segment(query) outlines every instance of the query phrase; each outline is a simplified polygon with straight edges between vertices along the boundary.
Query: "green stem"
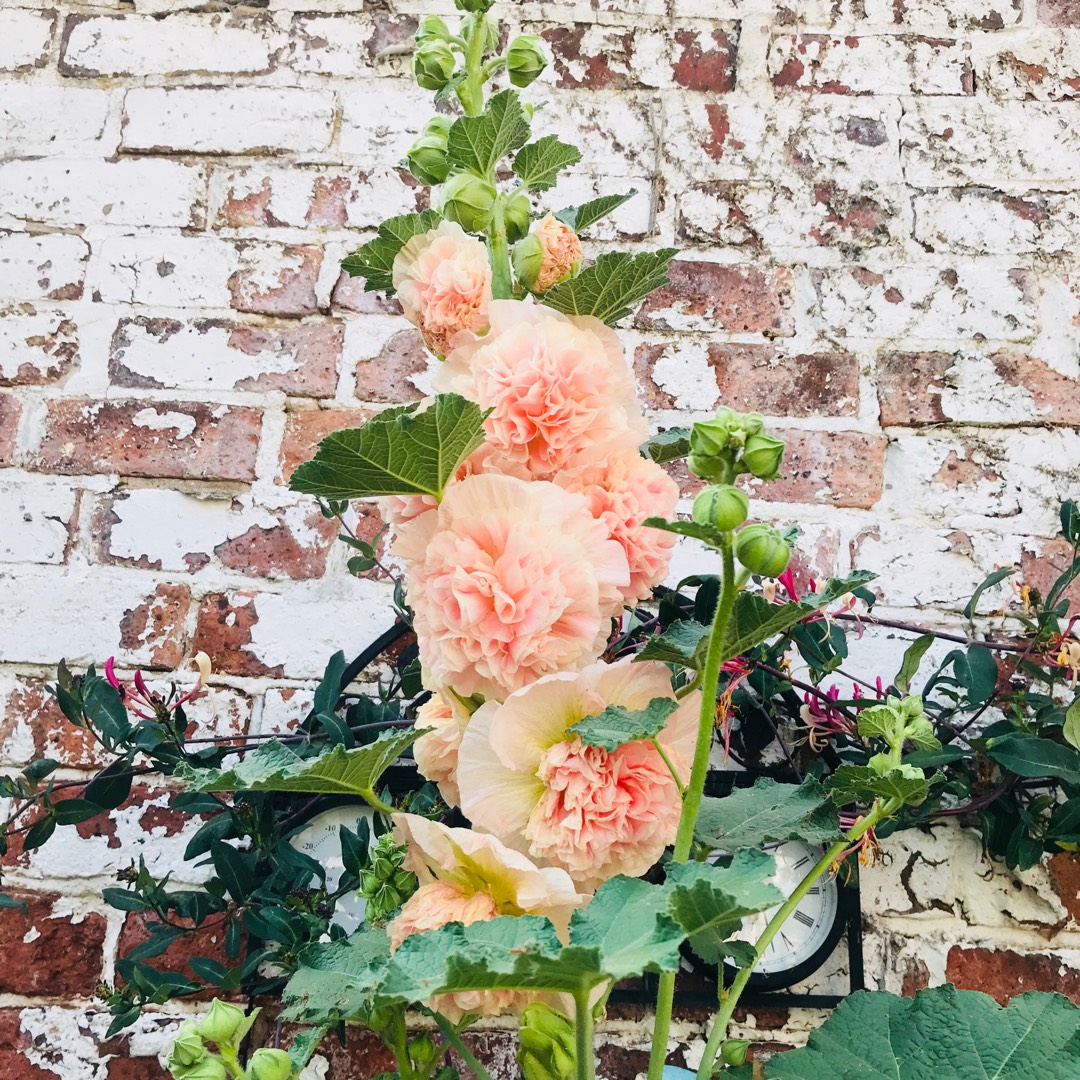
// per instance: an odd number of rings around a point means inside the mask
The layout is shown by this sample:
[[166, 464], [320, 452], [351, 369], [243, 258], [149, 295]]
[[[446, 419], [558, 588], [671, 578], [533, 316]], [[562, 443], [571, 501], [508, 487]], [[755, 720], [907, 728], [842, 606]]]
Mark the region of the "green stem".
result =
[[443, 1036], [454, 1048], [479, 1080], [491, 1080], [490, 1075], [478, 1061], [461, 1039], [456, 1029], [446, 1018], [437, 1012], [425, 1010], [434, 1020]]
[[842, 839], [833, 843], [787, 899], [779, 908], [754, 946], [754, 956], [750, 964], [739, 970], [729, 989], [724, 993], [721, 1006], [715, 1018], [697, 1074], [697, 1080], [709, 1080], [720, 1046], [726, 1035], [729, 1023], [741, 996], [755, 968], [774, 938], [816, 882], [849, 847], [884, 818], [890, 816], [898, 808], [891, 800], [883, 804], [876, 802], [868, 815], [849, 830]]
[[472, 25], [465, 55], [466, 78], [457, 91], [458, 97], [467, 116], [478, 116], [483, 110], [483, 52], [487, 33], [486, 24], [487, 15], [482, 14], [471, 15]]
[[593, 1038], [594, 1032], [593, 1012], [589, 1000], [589, 990], [575, 992], [575, 1046], [576, 1080], [595, 1080], [595, 1068]]
[[[722, 663], [724, 641], [738, 589], [731, 534], [724, 534], [722, 542], [723, 574], [721, 593], [709, 637], [705, 664], [701, 677], [702, 699], [694, 758], [675, 843], [673, 862], [687, 863], [692, 849], [695, 828], [707, 777], [715, 720], [716, 697]], [[653, 1040], [647, 1080], [661, 1080], [666, 1057], [674, 995], [675, 973], [664, 972], [659, 977]]]
[[218, 1048], [219, 1056], [224, 1064], [236, 1080], [246, 1080], [246, 1074], [239, 1064], [238, 1051], [234, 1048], [227, 1045], [223, 1045]]
[[492, 298], [497, 299], [507, 299], [512, 297], [512, 281], [510, 263], [509, 247], [506, 233], [504, 204], [502, 198], [498, 197], [495, 202], [493, 219], [488, 231], [488, 240], [489, 258], [492, 269]]
[[685, 799], [686, 793], [686, 788], [681, 781], [678, 773], [659, 740], [654, 737], [651, 741], [670, 773], [679, 791], [681, 798]]

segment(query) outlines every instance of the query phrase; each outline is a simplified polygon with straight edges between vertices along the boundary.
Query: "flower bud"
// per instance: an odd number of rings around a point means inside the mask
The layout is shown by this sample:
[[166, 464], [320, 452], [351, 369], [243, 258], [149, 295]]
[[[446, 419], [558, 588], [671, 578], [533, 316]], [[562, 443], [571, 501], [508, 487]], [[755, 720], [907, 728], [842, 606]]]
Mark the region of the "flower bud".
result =
[[272, 1048], [260, 1048], [254, 1052], [247, 1065], [247, 1072], [249, 1080], [290, 1080], [293, 1074], [292, 1064], [289, 1054], [284, 1050]]
[[523, 191], [511, 196], [504, 208], [504, 218], [508, 242], [513, 244], [520, 240], [528, 233], [532, 214], [532, 208], [528, 197]]
[[182, 1024], [173, 1043], [168, 1060], [168, 1068], [175, 1073], [179, 1069], [190, 1067], [208, 1054], [194, 1020], [188, 1020]]
[[[485, 53], [494, 52], [499, 44], [499, 27], [495, 20], [487, 18], [483, 12], [479, 11], [462, 22], [460, 33], [461, 37], [468, 43], [477, 29], [483, 34], [485, 39], [483, 48]], [[486, 7], [482, 10], [487, 11]]]
[[748, 510], [748, 497], [744, 492], [730, 485], [714, 486], [705, 489], [697, 496], [693, 505], [692, 516], [693, 521], [699, 524], [714, 526], [723, 532], [733, 531], [746, 521]]
[[535, 233], [531, 233], [514, 246], [511, 256], [515, 276], [518, 283], [527, 290], [531, 291], [539, 277], [544, 261], [544, 247], [539, 237]]
[[421, 131], [420, 135], [435, 135], [444, 139], [448, 139], [450, 129], [452, 125], [452, 121], [447, 117], [440, 115], [435, 115], [426, 123]]
[[219, 999], [214, 999], [207, 1014], [197, 1024], [197, 1030], [203, 1039], [211, 1041], [219, 1045], [228, 1044], [234, 1040], [238, 1042], [250, 1025], [242, 1009]]
[[422, 183], [430, 185], [442, 184], [447, 178], [450, 166], [447, 154], [447, 138], [436, 133], [422, 135], [413, 144], [407, 154], [407, 164], [412, 175]]
[[228, 1073], [226, 1067], [219, 1058], [209, 1054], [190, 1066], [177, 1067], [169, 1066], [176, 1080], [227, 1080]]
[[421, 20], [414, 35], [414, 39], [418, 45], [433, 40], [449, 41], [451, 35], [446, 23], [440, 17], [433, 15], [428, 15]]
[[790, 550], [778, 530], [767, 525], [757, 524], [742, 529], [737, 535], [735, 541], [735, 553], [741, 564], [753, 573], [766, 577], [774, 578], [779, 576], [787, 567], [790, 557]]
[[747, 1040], [735, 1039], [726, 1039], [721, 1046], [721, 1059], [726, 1066], [739, 1066], [745, 1063], [750, 1044]]
[[521, 88], [529, 86], [541, 73], [547, 65], [547, 58], [539, 46], [540, 37], [532, 35], [520, 35], [510, 42], [506, 55], [506, 68], [510, 82], [515, 86]]
[[440, 91], [448, 84], [454, 73], [456, 63], [454, 55], [447, 43], [438, 39], [432, 39], [421, 44], [414, 54], [412, 64], [413, 74], [419, 86], [425, 90]]
[[439, 1048], [429, 1034], [425, 1032], [412, 1039], [408, 1045], [408, 1056], [414, 1067], [420, 1075], [424, 1075], [439, 1053]]
[[757, 478], [764, 480], [771, 480], [777, 477], [785, 448], [785, 442], [762, 432], [758, 432], [748, 436], [743, 450], [742, 461], [743, 468]]
[[522, 1012], [519, 1033], [518, 1061], [525, 1080], [560, 1080], [575, 1075], [574, 1029], [570, 1022], [559, 1013], [542, 1004], [529, 1004]]
[[451, 176], [442, 189], [442, 194], [439, 208], [444, 217], [459, 224], [468, 232], [481, 232], [487, 227], [491, 220], [497, 195], [494, 185], [472, 173], [462, 172]]
[[699, 478], [719, 484], [729, 484], [733, 482], [736, 476], [734, 465], [728, 457], [722, 457], [691, 453], [688, 458], [688, 468]]

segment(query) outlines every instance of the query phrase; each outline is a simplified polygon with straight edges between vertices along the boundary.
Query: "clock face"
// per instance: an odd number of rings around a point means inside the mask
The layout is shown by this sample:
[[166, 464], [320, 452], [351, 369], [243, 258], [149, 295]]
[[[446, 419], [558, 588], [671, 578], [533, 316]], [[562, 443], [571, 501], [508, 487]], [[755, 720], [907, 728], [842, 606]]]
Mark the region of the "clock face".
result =
[[[336, 888], [344, 869], [341, 853], [340, 828], [344, 826], [355, 832], [361, 821], [367, 820], [370, 840], [374, 841], [374, 811], [366, 805], [348, 805], [328, 810], [312, 818], [304, 829], [291, 839], [292, 846], [322, 865], [326, 873], [326, 889], [331, 892]], [[338, 898], [332, 922], [351, 934], [365, 919], [366, 900], [355, 892]]]

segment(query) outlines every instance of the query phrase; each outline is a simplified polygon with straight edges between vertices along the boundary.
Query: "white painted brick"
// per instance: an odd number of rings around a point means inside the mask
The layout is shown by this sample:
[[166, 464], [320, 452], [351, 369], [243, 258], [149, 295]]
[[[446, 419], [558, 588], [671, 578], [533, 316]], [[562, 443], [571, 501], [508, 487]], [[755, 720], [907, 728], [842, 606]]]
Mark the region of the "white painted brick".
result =
[[579, 205], [605, 194], [636, 192], [633, 198], [589, 228], [586, 236], [592, 244], [610, 241], [623, 236], [644, 237], [654, 230], [653, 214], [652, 177], [645, 173], [621, 177], [616, 185], [605, 175], [589, 175], [575, 169], [564, 172], [555, 186], [543, 195], [540, 205], [556, 211], [566, 206]]
[[0, 191], [5, 192], [1, 212], [15, 219], [64, 227], [104, 223], [148, 227], [187, 227], [199, 224], [206, 186], [204, 170], [168, 160], [130, 160], [114, 162], [95, 160], [72, 161], [47, 159], [0, 163]]
[[75, 314], [67, 309], [18, 304], [0, 312], [0, 382], [32, 384], [51, 381], [59, 377], [78, 362], [78, 329]]
[[362, 167], [395, 164], [403, 158], [420, 130], [434, 112], [432, 92], [422, 90], [408, 79], [389, 80], [365, 80], [343, 86], [340, 94], [342, 106], [340, 145], [342, 155], [356, 159]]
[[922, 187], [1011, 183], [1080, 186], [1080, 130], [1072, 103], [1011, 102], [999, 104], [960, 100], [913, 100], [900, 122], [905, 176], [910, 184]]
[[44, 563], [57, 564], [63, 561], [68, 540], [68, 527], [75, 513], [76, 493], [69, 485], [36, 477], [14, 479], [0, 474], [0, 502], [4, 507], [4, 525], [0, 533], [0, 563]]
[[330, 91], [263, 87], [236, 87], [232, 88], [141, 88], [128, 91], [125, 101], [124, 148], [134, 150], [190, 151], [195, 153], [309, 151], [323, 150], [330, 144], [335, 110], [335, 97]]
[[388, 72], [387, 60], [395, 56], [393, 63], [402, 71], [407, 69], [409, 53], [413, 45], [411, 36], [416, 24], [414, 19], [369, 14], [364, 15], [340, 14], [296, 15], [293, 25], [293, 48], [288, 60], [289, 70], [302, 73], [354, 77], [374, 74], [376, 57], [388, 49], [390, 54], [379, 61], [379, 67], [387, 66], [383, 74]]
[[109, 121], [115, 95], [106, 90], [9, 82], [0, 84], [0, 144], [6, 156], [52, 156], [109, 154], [116, 148], [118, 137]]
[[95, 288], [105, 302], [149, 304], [171, 307], [197, 306], [226, 308], [230, 305], [229, 278], [238, 266], [238, 254], [234, 245], [212, 236], [147, 236], [107, 238], [101, 246], [99, 272]]
[[23, 299], [77, 299], [81, 296], [86, 265], [89, 255], [88, 245], [79, 237], [67, 235], [33, 235], [22, 233], [0, 234], [0, 298]]
[[554, 134], [580, 148], [583, 157], [575, 170], [594, 176], [602, 175], [622, 181], [654, 167], [657, 149], [656, 136], [648, 115], [655, 99], [650, 95], [600, 91], [590, 94], [579, 94], [572, 109], [549, 108], [537, 110], [533, 123], [534, 135]]
[[0, 71], [14, 71], [21, 72], [45, 65], [56, 21], [56, 12], [48, 10], [37, 11], [24, 9], [0, 10]]
[[160, 19], [133, 15], [69, 18], [61, 63], [64, 74], [85, 77], [132, 75], [240, 74], [251, 75], [269, 72], [288, 40], [287, 33], [265, 14], [248, 11], [229, 14], [179, 14]]
[[1023, 11], [1021, 0], [905, 0], [901, 6], [890, 0], [865, 0], [865, 18], [874, 23], [891, 24], [917, 33], [922, 32], [965, 29], [978, 30], [998, 30], [1014, 26], [1021, 22]]
[[1080, 30], [1057, 28], [1025, 32], [1023, 36], [1015, 36], [999, 51], [985, 59], [979, 68], [979, 88], [997, 99], [1033, 99], [1047, 101], [1066, 101], [1080, 97]]

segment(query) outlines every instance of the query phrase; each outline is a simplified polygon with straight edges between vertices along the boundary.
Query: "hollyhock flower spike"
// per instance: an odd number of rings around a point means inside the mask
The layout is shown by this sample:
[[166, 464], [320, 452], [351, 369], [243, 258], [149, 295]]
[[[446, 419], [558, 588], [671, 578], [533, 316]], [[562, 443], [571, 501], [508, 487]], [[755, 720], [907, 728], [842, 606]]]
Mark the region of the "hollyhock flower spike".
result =
[[[486, 703], [473, 715], [461, 745], [458, 774], [463, 811], [476, 827], [494, 833], [509, 845], [568, 872], [580, 888], [592, 890], [617, 873], [636, 877], [652, 866], [675, 837], [682, 806], [679, 787], [689, 776], [701, 696], [696, 692], [683, 699], [657, 738], [663, 755], [651, 741], [637, 740], [610, 751], [588, 746], [567, 730], [580, 720], [613, 704], [641, 710], [654, 698], [674, 698], [668, 668], [656, 662], [633, 663], [629, 658], [610, 665], [594, 664], [577, 674], [563, 673], [547, 676], [510, 696], [504, 704]], [[664, 755], [679, 776], [673, 777]]]
[[622, 592], [630, 582], [625, 551], [590, 514], [584, 498], [548, 483], [526, 482], [505, 476], [474, 475], [450, 486], [436, 512], [421, 515], [398, 533], [392, 551], [407, 564], [409, 593], [426, 684], [433, 689], [449, 687], [464, 698], [478, 693], [498, 700], [545, 674], [577, 670], [595, 660], [604, 648], [613, 615], [622, 607]]

